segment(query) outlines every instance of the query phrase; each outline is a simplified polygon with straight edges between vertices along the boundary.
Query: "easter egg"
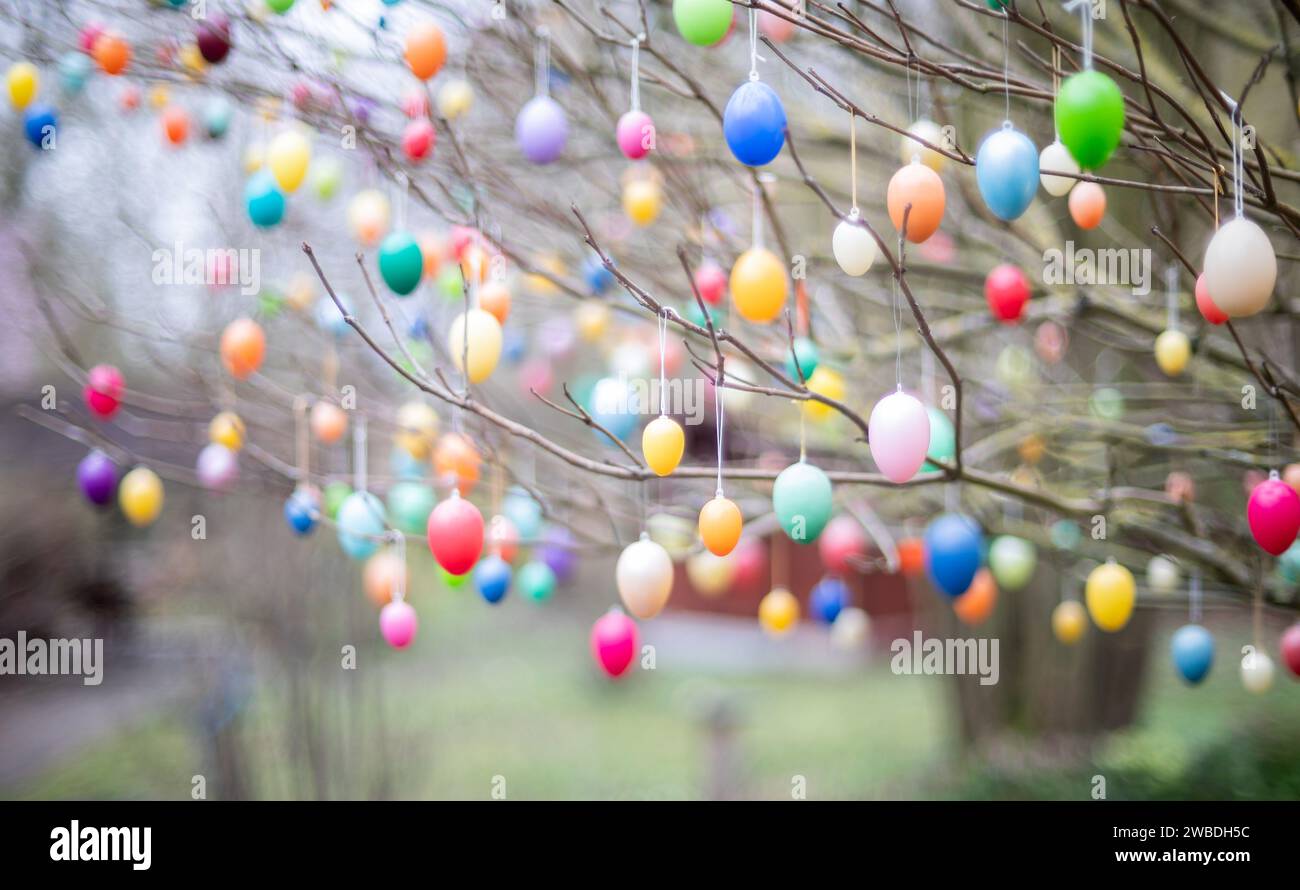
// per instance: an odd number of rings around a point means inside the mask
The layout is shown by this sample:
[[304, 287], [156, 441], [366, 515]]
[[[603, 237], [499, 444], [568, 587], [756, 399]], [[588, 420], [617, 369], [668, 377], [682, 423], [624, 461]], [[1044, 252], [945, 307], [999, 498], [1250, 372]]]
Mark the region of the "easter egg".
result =
[[1103, 631], [1114, 632], [1121, 630], [1128, 622], [1132, 614], [1136, 598], [1136, 586], [1132, 573], [1125, 567], [1112, 561], [1099, 565], [1090, 572], [1085, 584], [1085, 603], [1094, 623]]
[[512, 301], [510, 291], [502, 281], [492, 280], [481, 286], [479, 293], [479, 308], [487, 312], [497, 319], [500, 324], [504, 325], [509, 315]]
[[493, 604], [501, 602], [508, 592], [512, 577], [512, 571], [508, 563], [498, 555], [492, 554], [481, 559], [473, 570], [473, 580], [475, 588], [486, 602]]
[[663, 609], [671, 593], [673, 584], [673, 564], [666, 549], [649, 537], [648, 533], [643, 533], [639, 539], [626, 547], [620, 555], [616, 565], [615, 581], [621, 601], [631, 614], [644, 620], [653, 618]]
[[437, 74], [445, 62], [447, 53], [445, 36], [441, 28], [433, 22], [424, 22], [413, 27], [406, 37], [404, 53], [404, 57], [412, 73], [421, 80], [428, 80]]
[[427, 529], [428, 518], [436, 503], [436, 495], [431, 487], [416, 481], [399, 481], [391, 486], [386, 497], [386, 504], [389, 518], [394, 526], [401, 531], [413, 535], [419, 535]]
[[458, 315], [451, 325], [447, 341], [449, 353], [456, 368], [467, 375], [470, 382], [479, 383], [487, 379], [497, 366], [502, 351], [502, 328], [496, 317], [481, 309], [473, 309]]
[[820, 362], [820, 355], [816, 344], [810, 339], [806, 337], [795, 337], [792, 348], [793, 355], [787, 354], [784, 367], [787, 377], [796, 382], [802, 378], [805, 382], [815, 374]]
[[576, 328], [580, 337], [587, 342], [594, 343], [600, 342], [607, 333], [611, 314], [608, 304], [602, 301], [588, 300], [580, 304], [575, 311]]
[[431, 121], [421, 118], [408, 123], [404, 129], [401, 141], [402, 151], [411, 162], [420, 162], [428, 157], [436, 144], [436, 131]]
[[850, 606], [841, 610], [831, 628], [830, 635], [830, 642], [837, 648], [843, 650], [853, 650], [861, 647], [868, 638], [871, 624], [868, 614], [862, 609]]
[[249, 179], [245, 187], [244, 195], [248, 216], [255, 226], [262, 228], [273, 227], [282, 221], [286, 207], [286, 199], [284, 193], [280, 191], [273, 176], [267, 170], [260, 170]]
[[540, 534], [543, 520], [543, 510], [541, 504], [525, 489], [519, 486], [514, 486], [507, 492], [502, 505], [502, 511], [522, 539], [529, 542], [536, 540]]
[[383, 193], [375, 189], [367, 189], [358, 192], [349, 203], [347, 213], [349, 228], [354, 239], [365, 246], [372, 246], [378, 243], [389, 227], [391, 215], [390, 203]]
[[923, 539], [918, 538], [905, 538], [898, 541], [896, 546], [898, 558], [897, 570], [907, 577], [917, 577], [925, 571], [925, 548]]
[[818, 541], [819, 555], [827, 572], [834, 575], [847, 574], [855, 569], [854, 562], [865, 558], [868, 547], [868, 541], [862, 526], [854, 517], [847, 515], [839, 515], [830, 520]]
[[916, 398], [900, 389], [877, 402], [870, 414], [868, 438], [872, 456], [880, 472], [893, 483], [900, 483], [910, 480], [924, 463], [930, 441], [929, 416], [924, 405]]
[[26, 108], [36, 96], [39, 88], [39, 72], [35, 65], [25, 61], [12, 64], [6, 73], [6, 82], [11, 103], [15, 109], [21, 110]]
[[1076, 600], [1067, 600], [1058, 604], [1053, 611], [1051, 619], [1053, 633], [1060, 642], [1066, 645], [1073, 645], [1081, 638], [1086, 629], [1086, 612], [1083, 606]]
[[482, 552], [484, 541], [484, 524], [482, 515], [473, 504], [453, 490], [451, 496], [439, 503], [430, 514], [427, 526], [427, 538], [430, 549], [439, 565], [452, 575], [464, 575], [472, 568]]
[[955, 456], [956, 448], [955, 430], [952, 422], [944, 411], [928, 405], [926, 409], [930, 424], [929, 443], [926, 453], [926, 460], [922, 467], [923, 471], [932, 472], [940, 469], [939, 463], [950, 463]]
[[816, 541], [829, 521], [833, 507], [831, 481], [821, 469], [803, 460], [785, 468], [776, 478], [773, 488], [773, 507], [782, 528], [790, 539], [805, 544]]
[[295, 0], [266, 0], [266, 6], [278, 15], [282, 15], [288, 12], [294, 4]]
[[933, 145], [940, 146], [945, 144], [944, 130], [935, 122], [927, 118], [920, 118], [907, 128], [907, 135], [900, 136], [899, 149], [899, 157], [902, 164], [908, 165], [915, 159], [936, 172], [941, 172], [947, 159], [943, 154], [918, 142], [913, 136]]
[[758, 614], [760, 625], [765, 632], [775, 637], [788, 633], [798, 622], [800, 610], [798, 599], [786, 588], [776, 588], [765, 594], [759, 603]]
[[767, 323], [777, 317], [784, 307], [789, 290], [785, 266], [777, 256], [767, 249], [755, 246], [748, 249], [737, 258], [730, 275], [729, 284], [734, 306], [743, 319], [756, 323]]
[[300, 130], [295, 128], [282, 131], [272, 140], [267, 152], [266, 162], [279, 188], [288, 194], [296, 191], [305, 180], [310, 161], [311, 151], [310, 143]]
[[517, 555], [520, 541], [520, 533], [512, 520], [505, 515], [497, 514], [492, 517], [488, 525], [487, 536], [487, 548], [508, 563], [513, 563]]
[[23, 132], [30, 144], [37, 149], [50, 150], [56, 147], [58, 123], [58, 113], [54, 107], [44, 102], [33, 102], [26, 108], [23, 118]]
[[300, 485], [286, 500], [284, 506], [284, 517], [286, 522], [295, 533], [300, 536], [308, 534], [314, 529], [319, 519], [321, 508], [318, 495], [312, 490]]
[[1069, 193], [1080, 180], [1071, 176], [1061, 176], [1047, 171], [1077, 174], [1082, 170], [1064, 144], [1057, 140], [1044, 147], [1039, 156], [1040, 181], [1044, 189], [1053, 197], [1060, 197]]
[[1257, 485], [1250, 494], [1247, 511], [1248, 521], [1252, 534], [1259, 546], [1272, 555], [1279, 556], [1291, 546], [1300, 530], [1300, 496], [1274, 473], [1271, 478]]
[[453, 485], [462, 495], [466, 495], [473, 489], [480, 477], [481, 458], [477, 450], [467, 437], [458, 433], [448, 433], [439, 439], [433, 458], [433, 467], [436, 478], [444, 484]]
[[553, 595], [556, 585], [556, 579], [551, 569], [545, 563], [538, 561], [531, 561], [524, 564], [520, 569], [516, 580], [516, 584], [522, 596], [535, 602], [540, 602], [548, 599]]
[[210, 490], [225, 490], [232, 486], [238, 475], [238, 465], [236, 452], [219, 443], [209, 443], [199, 453], [196, 466], [196, 474], [201, 485]]
[[77, 51], [69, 51], [59, 58], [58, 71], [60, 79], [60, 88], [67, 96], [78, 96], [83, 90], [87, 80], [92, 72], [92, 62], [85, 54]]
[[887, 190], [887, 208], [891, 221], [897, 230], [902, 231], [905, 213], [907, 217], [906, 239], [914, 243], [921, 243], [928, 239], [938, 230], [945, 210], [946, 198], [942, 180], [934, 170], [917, 160], [902, 167], [891, 178]]
[[1035, 331], [1034, 342], [1035, 352], [1042, 361], [1047, 364], [1057, 364], [1063, 358], [1068, 347], [1068, 335], [1062, 326], [1053, 321], [1049, 320], [1041, 323]]
[[418, 618], [415, 610], [410, 604], [403, 600], [390, 602], [382, 608], [379, 619], [380, 631], [386, 642], [395, 649], [405, 649], [414, 641], [418, 628]]
[[[819, 364], [807, 379], [805, 385], [809, 391], [842, 402], [846, 393], [846, 385], [843, 377], [838, 371], [824, 364]], [[809, 419], [820, 422], [827, 420], [835, 413], [835, 409], [828, 405], [819, 401], [810, 399], [804, 401], [803, 410]]]
[[113, 76], [121, 74], [129, 65], [132, 54], [130, 46], [120, 35], [110, 32], [102, 32], [95, 39], [91, 55], [104, 72]]
[[101, 450], [92, 450], [80, 461], [77, 468], [77, 482], [82, 495], [91, 503], [97, 506], [105, 506], [111, 502], [117, 486], [117, 468], [114, 462]]
[[347, 415], [341, 408], [328, 401], [317, 401], [313, 406], [310, 413], [310, 425], [313, 435], [321, 442], [325, 444], [332, 444], [338, 442], [346, 432], [348, 424]]
[[711, 46], [721, 41], [729, 31], [733, 18], [733, 7], [729, 0], [673, 0], [672, 11], [674, 22], [678, 31], [687, 42], [699, 46]]
[[619, 119], [616, 129], [616, 140], [620, 150], [626, 158], [636, 160], [645, 157], [655, 146], [655, 130], [653, 122], [649, 115], [643, 111], [634, 109], [624, 113]]
[[646, 426], [642, 434], [642, 449], [647, 464], [658, 476], [668, 476], [678, 465], [684, 452], [685, 442], [684, 432], [680, 424], [667, 416], [660, 416]]
[[1271, 658], [1265, 653], [1261, 651], [1252, 651], [1244, 656], [1241, 663], [1240, 674], [1243, 687], [1249, 692], [1256, 694], [1262, 694], [1268, 691], [1272, 686], [1274, 675], [1274, 666]]
[[468, 81], [461, 79], [453, 79], [446, 82], [439, 88], [436, 98], [439, 113], [448, 120], [453, 121], [465, 115], [469, 110], [473, 102], [473, 89]]
[[262, 328], [250, 318], [243, 317], [229, 323], [223, 331], [220, 342], [220, 353], [223, 365], [232, 376], [239, 380], [245, 380], [259, 369], [264, 359], [266, 342]]
[[124, 515], [131, 524], [137, 527], [143, 527], [152, 524], [160, 515], [164, 501], [164, 494], [162, 482], [155, 472], [147, 467], [137, 466], [123, 476], [118, 486], [118, 504]]
[[334, 481], [327, 484], [324, 489], [321, 506], [326, 517], [333, 520], [337, 519], [338, 513], [343, 503], [353, 491], [350, 485], [342, 481]]
[[843, 609], [848, 605], [849, 593], [847, 586], [841, 578], [828, 576], [821, 579], [810, 591], [808, 609], [812, 617], [826, 624], [833, 624]]
[[1117, 421], [1123, 417], [1125, 407], [1123, 396], [1118, 390], [1110, 387], [1103, 387], [1096, 390], [1089, 400], [1089, 411], [1102, 420]]
[[711, 260], [705, 260], [694, 273], [694, 283], [702, 298], [708, 305], [720, 305], [725, 297], [728, 285], [728, 279], [727, 274], [720, 265]]
[[1205, 320], [1214, 325], [1220, 325], [1228, 320], [1228, 316], [1214, 304], [1206, 285], [1204, 272], [1197, 277], [1195, 285], [1195, 300], [1198, 310]]
[[404, 404], [399, 408], [395, 420], [397, 430], [394, 437], [396, 444], [412, 457], [418, 460], [426, 460], [431, 453], [439, 425], [438, 415], [432, 406], [422, 401], [412, 401]]
[[997, 603], [998, 588], [991, 573], [988, 568], [980, 568], [976, 573], [968, 589], [953, 601], [953, 609], [959, 620], [969, 626], [977, 626], [984, 623], [992, 615]]
[[652, 223], [659, 215], [662, 203], [661, 188], [656, 180], [647, 178], [630, 180], [623, 188], [622, 205], [625, 213], [632, 222], [639, 226], [646, 226]]
[[1163, 331], [1155, 340], [1155, 359], [1162, 372], [1171, 377], [1180, 375], [1186, 368], [1191, 356], [1191, 345], [1190, 340], [1186, 334], [1180, 330], [1171, 329]]
[[89, 410], [100, 419], [109, 420], [119, 411], [125, 384], [123, 376], [116, 367], [109, 365], [96, 365], [88, 371], [86, 385], [83, 390], [83, 397]]
[[1020, 537], [1003, 535], [994, 539], [989, 547], [988, 560], [994, 578], [1000, 588], [1013, 592], [1023, 589], [1032, 578], [1036, 567], [1036, 552], [1033, 544]]
[[537, 552], [537, 558], [548, 565], [556, 576], [558, 582], [563, 583], [571, 578], [576, 568], [577, 557], [572, 534], [565, 528], [558, 526], [551, 526], [543, 532], [541, 545]]
[[1197, 624], [1188, 624], [1179, 628], [1171, 637], [1171, 655], [1175, 668], [1185, 681], [1192, 685], [1199, 684], [1208, 674], [1212, 666], [1214, 653], [1214, 640], [1209, 631]]
[[985, 279], [984, 290], [987, 304], [995, 318], [1004, 323], [1011, 324], [1018, 322], [1031, 295], [1030, 286], [1027, 278], [1021, 269], [1011, 264], [1001, 264], [990, 271]]
[[1011, 221], [1021, 216], [1032, 202], [1039, 183], [1038, 153], [1031, 140], [1008, 123], [986, 136], [978, 149], [976, 159], [976, 177], [980, 193], [985, 203], [993, 214], [1002, 220]]
[[863, 275], [871, 268], [877, 253], [877, 246], [874, 239], [864, 226], [857, 224], [858, 217], [856, 211], [851, 211], [848, 219], [840, 221], [834, 231], [832, 239], [832, 251], [839, 266], [845, 274], [856, 277]]
[[355, 560], [366, 559], [377, 550], [384, 531], [384, 508], [378, 497], [368, 492], [357, 491], [348, 495], [339, 506], [336, 521], [340, 546], [346, 555]]
[[1094, 170], [1105, 164], [1119, 144], [1125, 118], [1123, 94], [1114, 80], [1102, 72], [1090, 69], [1074, 73], [1061, 84], [1055, 103], [1055, 121], [1060, 140], [1083, 169]]
[[233, 106], [224, 96], [216, 96], [204, 108], [202, 115], [203, 131], [208, 138], [214, 140], [221, 139], [227, 133], [233, 114]]
[[1295, 676], [1300, 677], [1300, 623], [1291, 625], [1283, 634], [1280, 643], [1280, 650], [1283, 661], [1290, 672]]
[[1106, 196], [1102, 186], [1094, 182], [1083, 181], [1078, 183], [1068, 197], [1068, 205], [1072, 219], [1082, 229], [1089, 230], [1097, 227], [1104, 217], [1106, 206]]
[[378, 264], [380, 273], [386, 285], [397, 295], [406, 296], [412, 293], [419, 284], [423, 274], [424, 262], [420, 247], [413, 236], [407, 231], [395, 231], [387, 236], [380, 246], [378, 254]]
[[232, 48], [231, 24], [229, 18], [222, 14], [218, 13], [204, 19], [198, 24], [195, 37], [198, 50], [205, 62], [218, 65], [224, 61]]
[[568, 125], [564, 110], [554, 99], [545, 95], [539, 95], [528, 101], [523, 107], [516, 118], [515, 131], [516, 142], [526, 159], [535, 164], [542, 165], [551, 163], [560, 157], [567, 141]]
[[760, 80], [748, 80], [733, 92], [724, 110], [723, 121], [724, 137], [734, 157], [743, 164], [753, 167], [764, 166], [776, 158], [784, 145], [787, 122], [785, 110], [776, 91]]
[[366, 561], [362, 575], [363, 589], [368, 599], [377, 607], [381, 608], [393, 601], [397, 591], [406, 592], [409, 588], [409, 573], [405, 561], [392, 549], [378, 551]]
[[318, 199], [322, 201], [328, 201], [333, 198], [342, 182], [343, 168], [339, 160], [332, 156], [324, 156], [311, 165], [310, 174], [311, 185]]
[[981, 563], [983, 539], [979, 527], [971, 517], [954, 513], [945, 513], [935, 518], [927, 527], [924, 538], [925, 562], [927, 573], [935, 587], [950, 597], [956, 598], [968, 590]]
[[612, 680], [622, 676], [632, 664], [639, 648], [638, 631], [634, 621], [617, 608], [613, 608], [593, 624], [589, 639], [589, 644], [593, 658], [601, 670]]
[[1057, 548], [1063, 550], [1075, 550], [1082, 539], [1082, 532], [1077, 523], [1066, 519], [1060, 519], [1049, 528], [1049, 536], [1053, 545]]
[[1277, 276], [1276, 255], [1266, 232], [1254, 222], [1244, 217], [1238, 217], [1221, 226], [1209, 242], [1204, 259], [1203, 276], [1206, 290], [1219, 310], [1231, 318], [1247, 317], [1257, 314], [1267, 306], [1273, 292]]
[[747, 591], [758, 589], [759, 584], [766, 582], [768, 578], [767, 549], [766, 541], [757, 537], [743, 537], [737, 545], [730, 558], [733, 564], [733, 583], [739, 589]]
[[698, 519], [698, 528], [701, 539], [710, 552], [718, 556], [725, 556], [732, 552], [739, 540], [743, 524], [742, 515], [737, 505], [732, 501], [720, 495], [707, 502], [701, 510]]

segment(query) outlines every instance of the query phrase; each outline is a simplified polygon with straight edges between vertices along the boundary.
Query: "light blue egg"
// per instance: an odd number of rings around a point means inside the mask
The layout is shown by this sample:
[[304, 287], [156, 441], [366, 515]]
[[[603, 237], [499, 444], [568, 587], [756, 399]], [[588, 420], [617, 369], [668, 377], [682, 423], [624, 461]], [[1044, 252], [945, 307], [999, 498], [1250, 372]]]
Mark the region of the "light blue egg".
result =
[[540, 504], [525, 490], [517, 486], [511, 488], [503, 501], [502, 512], [514, 525], [522, 541], [528, 542], [539, 540], [543, 516], [543, 512]]
[[58, 65], [58, 70], [61, 88], [65, 95], [72, 97], [81, 93], [92, 70], [92, 62], [88, 55], [79, 51], [69, 51], [60, 58]]
[[[316, 324], [322, 331], [339, 339], [347, 333], [349, 326], [331, 297], [327, 294], [319, 298], [314, 311]], [[339, 294], [339, 299], [350, 314], [352, 310], [350, 302], [344, 295]]]
[[[592, 388], [586, 407], [594, 420], [619, 439], [626, 440], [636, 428], [639, 417], [632, 409], [632, 392], [626, 381], [615, 377], [606, 377], [598, 380]], [[602, 432], [592, 430], [599, 440], [608, 443], [608, 439]]]
[[979, 148], [976, 159], [976, 173], [979, 190], [986, 204], [995, 215], [1006, 221], [1014, 220], [1021, 216], [1032, 202], [1039, 184], [1039, 161], [1038, 150], [1026, 135], [1005, 122], [1002, 127], [986, 136]]
[[217, 140], [222, 138], [228, 130], [233, 114], [233, 107], [229, 100], [222, 96], [212, 98], [205, 106], [203, 112], [203, 123], [205, 132], [210, 139]]
[[346, 555], [353, 559], [359, 560], [367, 558], [377, 550], [384, 530], [384, 506], [378, 497], [368, 492], [354, 492], [345, 499], [339, 509], [337, 519], [339, 543]]
[[740, 162], [749, 166], [763, 166], [775, 159], [784, 145], [787, 118], [779, 96], [771, 87], [761, 81], [752, 80], [744, 83], [734, 91], [725, 108], [723, 122], [724, 137], [733, 154]]
[[418, 480], [424, 478], [427, 466], [426, 462], [416, 459], [405, 449], [395, 445], [390, 452], [390, 470], [395, 477], [405, 480]]
[[1214, 642], [1212, 634], [1202, 626], [1195, 624], [1187, 624], [1178, 629], [1174, 634], [1171, 641], [1171, 654], [1175, 667], [1181, 676], [1190, 684], [1195, 685], [1200, 683], [1208, 674], [1212, 666], [1214, 653]]

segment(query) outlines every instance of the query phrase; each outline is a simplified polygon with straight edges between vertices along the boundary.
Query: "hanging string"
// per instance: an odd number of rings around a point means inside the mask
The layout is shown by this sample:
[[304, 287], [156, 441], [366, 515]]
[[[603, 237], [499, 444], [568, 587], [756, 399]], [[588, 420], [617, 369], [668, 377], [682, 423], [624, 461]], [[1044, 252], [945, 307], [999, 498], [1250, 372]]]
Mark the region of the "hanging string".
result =
[[398, 562], [398, 570], [393, 578], [392, 601], [399, 603], [404, 601], [407, 570], [406, 565], [405, 535], [397, 529], [391, 529], [385, 534], [392, 543]]
[[396, 217], [397, 224], [396, 228], [401, 231], [406, 230], [406, 218], [409, 188], [409, 181], [405, 173], [398, 171], [395, 176], [396, 183], [398, 188], [397, 212]]
[[1004, 6], [1003, 12], [1004, 75], [1005, 121], [1010, 122], [1009, 62], [1009, 10]]
[[660, 415], [665, 416], [667, 412], [666, 354], [666, 342], [668, 319], [666, 306], [657, 316], [657, 322], [660, 357], [660, 377], [659, 382], [660, 396], [659, 401]]
[[[1060, 47], [1054, 44], [1052, 48], [1052, 72], [1053, 94], [1053, 104], [1055, 104], [1055, 98], [1059, 94], [1060, 78], [1059, 70], [1060, 64]], [[1060, 142], [1059, 128], [1055, 124], [1055, 115], [1053, 115], [1055, 142]]]
[[716, 496], [720, 498], [723, 494], [723, 432], [725, 415], [723, 377], [719, 372], [715, 387], [715, 412], [717, 459], [717, 477]]
[[756, 81], [760, 79], [757, 66], [759, 61], [763, 59], [757, 53], [758, 39], [758, 7], [751, 7], [749, 18], [749, 39], [751, 68], [749, 74], [750, 81]]
[[1217, 231], [1220, 225], [1219, 218], [1219, 198], [1222, 186], [1221, 179], [1219, 171], [1217, 167], [1212, 170], [1214, 181], [1214, 208], [1215, 230]]
[[357, 491], [364, 493], [367, 489], [367, 430], [366, 419], [364, 415], [358, 413], [353, 428], [354, 462], [354, 483]]
[[1179, 321], [1178, 288], [1179, 273], [1178, 266], [1171, 262], [1166, 271], [1166, 291], [1167, 329], [1172, 330], [1177, 329]]
[[855, 218], [860, 215], [858, 200], [858, 188], [856, 154], [856, 114], [850, 110], [850, 143], [851, 165], [851, 205], [850, 216]]
[[770, 589], [784, 588], [788, 589], [786, 558], [784, 535], [774, 534], [771, 539]]
[[800, 428], [799, 432], [800, 438], [800, 455], [799, 462], [802, 463], [806, 461], [806, 413], [802, 405], [799, 406]]
[[[902, 319], [902, 311], [899, 296], [899, 283], [897, 278], [892, 278], [892, 287], [891, 313], [893, 317], [896, 336], [896, 387], [897, 391], [902, 391], [901, 376], [901, 367], [902, 345], [901, 337]], [[899, 257], [904, 253], [903, 236], [900, 232], [898, 240]]]
[[1195, 566], [1192, 570], [1189, 591], [1189, 622], [1194, 623], [1200, 623], [1202, 615], [1202, 589], [1200, 568]]
[[1243, 128], [1240, 106], [1235, 102], [1229, 100], [1232, 106], [1233, 142], [1233, 170], [1234, 210], [1236, 218], [1241, 218], [1244, 213], [1244, 197], [1242, 188], [1244, 175], [1244, 151], [1242, 146]]
[[302, 394], [294, 397], [293, 406], [295, 421], [295, 444], [298, 481], [301, 486], [309, 483], [309, 469], [310, 447], [308, 433], [306, 398]]
[[1092, 12], [1091, 8], [1092, 0], [1070, 0], [1064, 4], [1064, 10], [1068, 13], [1079, 9], [1081, 16], [1082, 63], [1085, 70], [1091, 70], [1093, 66], [1093, 35]]
[[640, 111], [639, 80], [639, 49], [641, 42], [646, 38], [643, 33], [631, 38], [631, 50], [630, 101], [631, 110]]
[[535, 91], [538, 96], [549, 96], [549, 75], [550, 61], [549, 30], [545, 27], [539, 27], [536, 33], [538, 40], [535, 50]]
[[761, 183], [755, 180], [753, 191], [752, 224], [752, 243], [754, 247], [759, 248], [763, 247], [763, 222], [761, 192]]

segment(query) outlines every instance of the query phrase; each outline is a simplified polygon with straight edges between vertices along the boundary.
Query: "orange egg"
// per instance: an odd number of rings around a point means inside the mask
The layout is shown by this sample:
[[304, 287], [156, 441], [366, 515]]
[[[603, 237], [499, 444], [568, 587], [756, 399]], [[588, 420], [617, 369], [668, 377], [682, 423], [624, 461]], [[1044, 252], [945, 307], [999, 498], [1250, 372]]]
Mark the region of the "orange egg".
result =
[[910, 203], [911, 209], [907, 216], [907, 239], [914, 243], [924, 242], [938, 230], [943, 217], [946, 199], [942, 180], [934, 170], [917, 160], [899, 169], [891, 179], [887, 191], [887, 204], [889, 216], [896, 229], [902, 230], [905, 211]]
[[391, 601], [399, 582], [402, 590], [407, 591], [409, 582], [409, 572], [403, 560], [390, 550], [384, 550], [374, 555], [366, 562], [363, 572], [363, 585], [366, 596], [377, 607], [383, 607]]
[[190, 124], [189, 116], [183, 107], [176, 106], [168, 106], [161, 117], [165, 136], [172, 145], [180, 145], [185, 142], [188, 136]]
[[417, 239], [424, 262], [424, 277], [431, 280], [435, 278], [445, 258], [444, 254], [445, 248], [443, 243], [435, 233], [422, 233]]
[[959, 619], [968, 625], [975, 626], [982, 624], [991, 616], [996, 605], [998, 593], [992, 574], [988, 568], [982, 568], [977, 571], [967, 591], [953, 601], [953, 609]]
[[509, 290], [501, 281], [492, 280], [483, 285], [479, 293], [479, 303], [481, 308], [496, 317], [501, 324], [505, 323], [511, 307], [511, 296]]
[[130, 46], [120, 35], [110, 32], [104, 32], [95, 40], [92, 51], [92, 55], [103, 71], [110, 75], [119, 75], [128, 67], [132, 54]]
[[897, 546], [899, 561], [899, 570], [905, 577], [915, 577], [923, 573], [925, 556], [924, 544], [921, 538], [908, 538], [898, 541]]
[[447, 52], [445, 39], [442, 29], [431, 21], [417, 26], [408, 34], [404, 54], [408, 65], [414, 74], [422, 80], [428, 80], [438, 73], [445, 61]]
[[729, 499], [719, 495], [706, 503], [699, 513], [698, 528], [702, 540], [710, 552], [717, 556], [725, 556], [732, 552], [740, 538], [743, 522], [742, 515], [737, 505]]
[[468, 495], [480, 478], [481, 458], [476, 448], [464, 435], [452, 432], [442, 436], [433, 455], [433, 466], [436, 477], [441, 481], [452, 482], [462, 495]]
[[1081, 228], [1087, 230], [1097, 227], [1103, 219], [1106, 208], [1106, 196], [1102, 186], [1094, 182], [1083, 181], [1077, 184], [1071, 191], [1068, 201], [1070, 213], [1076, 224]]
[[310, 418], [310, 425], [313, 433], [319, 441], [325, 444], [332, 444], [338, 442], [346, 432], [348, 423], [346, 412], [332, 403], [324, 401], [317, 401], [312, 408]]
[[223, 364], [229, 373], [238, 380], [245, 380], [261, 366], [265, 353], [265, 335], [261, 327], [251, 319], [244, 317], [231, 322], [222, 333], [220, 344], [220, 353]]
[[462, 253], [460, 263], [462, 274], [466, 281], [472, 281], [476, 280], [481, 284], [487, 281], [490, 275], [492, 266], [492, 257], [484, 247], [478, 244], [469, 244]]

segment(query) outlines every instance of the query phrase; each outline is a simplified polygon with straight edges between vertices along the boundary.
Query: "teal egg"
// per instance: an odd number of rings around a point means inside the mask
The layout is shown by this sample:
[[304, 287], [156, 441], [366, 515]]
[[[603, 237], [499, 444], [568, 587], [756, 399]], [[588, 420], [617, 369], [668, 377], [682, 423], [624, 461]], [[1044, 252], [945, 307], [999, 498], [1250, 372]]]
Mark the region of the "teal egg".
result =
[[221, 139], [227, 133], [233, 114], [233, 105], [224, 97], [219, 96], [213, 98], [204, 108], [202, 116], [204, 129], [208, 137], [214, 140]]
[[954, 426], [947, 413], [933, 406], [926, 406], [930, 424], [930, 439], [927, 455], [930, 459], [923, 464], [922, 471], [934, 471], [940, 469], [931, 460], [950, 462], [955, 456], [956, 443]]
[[540, 602], [550, 598], [553, 594], [556, 586], [556, 578], [553, 571], [546, 563], [538, 561], [530, 561], [521, 568], [516, 577], [516, 584], [521, 595], [529, 599]]
[[424, 535], [427, 531], [428, 518], [436, 503], [436, 496], [431, 486], [412, 481], [403, 481], [395, 484], [389, 489], [387, 500], [388, 514], [392, 522], [399, 530], [412, 535]]
[[377, 551], [384, 530], [384, 508], [378, 497], [368, 492], [355, 492], [347, 496], [338, 509], [337, 520], [339, 543], [346, 555], [355, 560], [365, 559]]
[[390, 289], [399, 296], [409, 295], [418, 285], [423, 274], [424, 260], [420, 247], [412, 235], [405, 231], [396, 231], [386, 237], [379, 248], [378, 263], [381, 276]]
[[58, 65], [58, 71], [61, 89], [69, 97], [75, 96], [81, 93], [92, 70], [92, 63], [90, 57], [85, 53], [78, 51], [69, 51], [60, 58]]
[[1120, 421], [1124, 414], [1124, 400], [1122, 395], [1118, 390], [1108, 387], [1103, 387], [1094, 392], [1089, 401], [1089, 407], [1092, 414], [1100, 419], [1112, 421]]
[[1049, 537], [1056, 548], [1063, 550], [1075, 550], [1082, 540], [1082, 531], [1076, 522], [1065, 519], [1061, 519], [1054, 523], [1049, 530]]
[[1293, 586], [1300, 585], [1300, 539], [1278, 557], [1278, 571], [1280, 575], [1288, 584]]
[[780, 473], [775, 481], [773, 491], [773, 507], [783, 530], [794, 541], [806, 544], [816, 541], [829, 520], [833, 509], [832, 486], [828, 477], [820, 468], [803, 461], [788, 466]]
[[[793, 381], [798, 382], [800, 378], [800, 370], [805, 381], [813, 375], [820, 361], [819, 351], [816, 345], [809, 337], [796, 337], [793, 346], [794, 356], [789, 355], [789, 350], [786, 351], [785, 366], [785, 374]], [[798, 361], [798, 369], [795, 365], [795, 357]]]
[[258, 228], [267, 228], [277, 225], [283, 218], [286, 207], [286, 197], [278, 187], [272, 174], [267, 170], [261, 170], [250, 178], [245, 189], [245, 197], [249, 218]]

